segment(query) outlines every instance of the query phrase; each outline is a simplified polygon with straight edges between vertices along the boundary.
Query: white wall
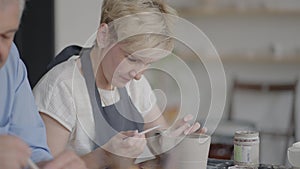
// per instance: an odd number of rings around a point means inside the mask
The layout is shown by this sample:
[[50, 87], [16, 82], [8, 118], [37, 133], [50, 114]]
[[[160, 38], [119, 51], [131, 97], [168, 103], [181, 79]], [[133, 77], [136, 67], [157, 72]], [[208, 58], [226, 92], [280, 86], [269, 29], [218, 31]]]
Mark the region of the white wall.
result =
[[68, 45], [73, 44], [79, 44], [83, 45], [90, 36], [97, 30], [100, 20], [100, 15], [102, 0], [87, 0], [89, 1], [81, 0], [56, 0], [55, 3], [55, 52], [56, 54]]
[[193, 23], [206, 33], [220, 53], [221, 54], [233, 54], [237, 53], [246, 55], [263, 54], [270, 52], [272, 44], [276, 44], [280, 48], [282, 55], [288, 55], [295, 54], [296, 49], [300, 58], [300, 12], [296, 15], [286, 14], [278, 15], [248, 14], [250, 15], [242, 14], [230, 14], [223, 16], [219, 15], [201, 16], [189, 19]]

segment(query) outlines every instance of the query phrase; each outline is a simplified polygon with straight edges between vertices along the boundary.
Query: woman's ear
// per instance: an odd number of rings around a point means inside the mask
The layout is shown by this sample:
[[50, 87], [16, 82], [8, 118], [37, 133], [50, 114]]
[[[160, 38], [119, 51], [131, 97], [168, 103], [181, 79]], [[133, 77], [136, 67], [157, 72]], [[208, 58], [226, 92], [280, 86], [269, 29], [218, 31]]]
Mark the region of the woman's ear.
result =
[[108, 25], [105, 23], [101, 23], [98, 29], [97, 34], [97, 43], [99, 48], [103, 48], [107, 46], [109, 42], [109, 32]]

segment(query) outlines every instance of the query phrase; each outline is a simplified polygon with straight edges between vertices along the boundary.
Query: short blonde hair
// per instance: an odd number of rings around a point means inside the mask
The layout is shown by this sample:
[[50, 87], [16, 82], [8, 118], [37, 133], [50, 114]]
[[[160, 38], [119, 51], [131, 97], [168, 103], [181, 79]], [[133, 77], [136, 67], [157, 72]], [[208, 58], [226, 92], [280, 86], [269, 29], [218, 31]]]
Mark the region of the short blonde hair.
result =
[[[102, 6], [101, 23], [105, 23], [108, 24], [113, 23], [115, 31], [120, 41], [121, 38], [122, 43], [126, 43], [124, 50], [131, 53], [137, 50], [145, 48], [157, 48], [157, 47], [161, 49], [172, 50], [173, 46], [173, 42], [171, 38], [167, 37], [171, 32], [172, 23], [170, 19], [167, 15], [173, 16], [177, 16], [177, 12], [173, 8], [166, 4], [164, 0], [104, 0]], [[138, 34], [141, 32], [153, 32], [153, 34]], [[132, 35], [136, 34], [136, 36], [130, 36], [124, 39], [121, 37], [126, 37], [126, 34]], [[120, 19], [121, 18], [125, 18], [128, 17], [128, 19]], [[120, 22], [115, 20], [120, 20]]]
[[160, 12], [164, 14], [166, 14], [177, 15], [177, 14], [176, 10], [175, 10], [164, 2], [164, 0], [104, 0], [102, 6], [101, 20], [100, 21], [101, 23], [105, 23], [107, 24], [114, 20], [125, 16], [139, 13], [144, 12]]

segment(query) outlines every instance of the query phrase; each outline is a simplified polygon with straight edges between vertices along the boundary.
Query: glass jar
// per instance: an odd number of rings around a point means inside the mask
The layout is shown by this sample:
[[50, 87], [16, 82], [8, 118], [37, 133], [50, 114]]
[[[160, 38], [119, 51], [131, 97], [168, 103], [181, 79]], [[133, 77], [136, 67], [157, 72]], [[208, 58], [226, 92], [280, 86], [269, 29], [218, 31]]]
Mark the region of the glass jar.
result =
[[234, 161], [235, 165], [248, 167], [255, 168], [259, 166], [259, 133], [255, 131], [236, 131], [234, 137]]

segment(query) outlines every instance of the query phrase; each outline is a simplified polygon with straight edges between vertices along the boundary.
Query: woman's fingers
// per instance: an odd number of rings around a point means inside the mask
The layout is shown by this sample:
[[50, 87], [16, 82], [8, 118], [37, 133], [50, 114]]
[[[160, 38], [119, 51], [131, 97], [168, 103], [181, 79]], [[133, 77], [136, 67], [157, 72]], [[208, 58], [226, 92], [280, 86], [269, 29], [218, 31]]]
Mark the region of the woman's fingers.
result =
[[171, 131], [170, 136], [174, 137], [179, 136], [187, 129], [190, 127], [191, 127], [189, 123], [186, 123], [184, 124], [178, 128], [173, 131]]
[[172, 136], [178, 136], [182, 134], [185, 134], [186, 135], [194, 132], [200, 128], [200, 124], [198, 122], [192, 125], [192, 126], [188, 123], [194, 118], [193, 115], [189, 114], [185, 116], [181, 119], [176, 122], [173, 129], [170, 134]]
[[195, 133], [203, 134], [207, 133], [207, 129], [208, 128], [204, 127], [202, 128]]
[[124, 138], [128, 137], [132, 137], [138, 133], [138, 130], [132, 130], [128, 131], [120, 131], [122, 132], [118, 133], [119, 137]]
[[145, 136], [144, 134], [135, 133], [133, 136], [129, 137], [124, 140], [123, 141], [120, 148], [120, 152], [122, 150], [124, 155], [128, 157], [135, 158], [142, 153], [146, 145], [146, 141]]
[[193, 133], [199, 129], [200, 127], [200, 125], [197, 121], [194, 125], [184, 131], [184, 134], [187, 135]]
[[176, 122], [174, 126], [176, 128], [178, 128], [185, 124], [193, 119], [193, 115], [189, 114], [185, 116], [184, 117], [177, 121]]
[[193, 119], [193, 115], [189, 114], [187, 115], [183, 118], [184, 123], [185, 122], [187, 122]]
[[136, 157], [142, 153], [146, 146], [146, 139], [143, 137], [140, 137], [136, 138], [136, 139], [133, 146], [131, 148], [133, 157]]
[[207, 128], [204, 128], [200, 129], [201, 126], [200, 123], [197, 122], [191, 126], [189, 123], [194, 118], [193, 115], [189, 114], [188, 114], [181, 119], [177, 121], [171, 130], [170, 136], [178, 136], [182, 134], [189, 135], [187, 134], [196, 133], [202, 133], [202, 134], [207, 132]]

